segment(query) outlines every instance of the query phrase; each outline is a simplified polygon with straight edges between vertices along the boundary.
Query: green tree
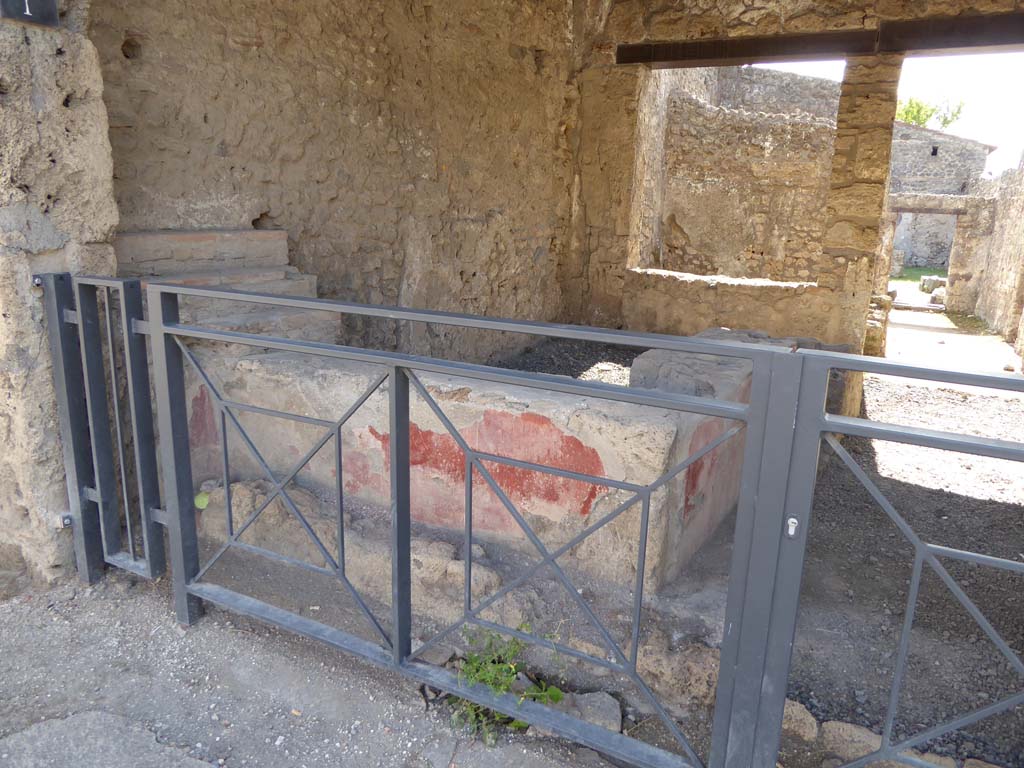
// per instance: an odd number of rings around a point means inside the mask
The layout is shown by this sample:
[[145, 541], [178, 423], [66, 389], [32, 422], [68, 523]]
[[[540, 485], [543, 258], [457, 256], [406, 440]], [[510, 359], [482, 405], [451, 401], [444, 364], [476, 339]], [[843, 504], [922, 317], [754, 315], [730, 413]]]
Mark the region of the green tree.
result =
[[898, 121], [920, 126], [925, 128], [930, 124], [934, 124], [941, 129], [945, 129], [958, 120], [962, 114], [964, 106], [962, 101], [955, 105], [948, 104], [940, 105], [929, 103], [912, 97], [906, 100], [899, 102], [896, 117]]

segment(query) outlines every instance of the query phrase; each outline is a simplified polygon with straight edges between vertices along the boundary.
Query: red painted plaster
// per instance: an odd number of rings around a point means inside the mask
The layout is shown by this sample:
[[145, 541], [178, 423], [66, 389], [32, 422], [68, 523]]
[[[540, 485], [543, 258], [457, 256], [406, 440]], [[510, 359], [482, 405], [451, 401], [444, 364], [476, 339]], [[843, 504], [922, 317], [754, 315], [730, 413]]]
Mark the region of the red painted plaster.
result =
[[[585, 445], [577, 438], [566, 434], [546, 417], [531, 413], [514, 414], [490, 409], [475, 423], [462, 431], [463, 438], [474, 450], [596, 476], [604, 475], [603, 464], [596, 450]], [[465, 457], [453, 437], [446, 432], [435, 432], [410, 424], [410, 460], [414, 518], [424, 522], [455, 527], [462, 524], [464, 507]], [[498, 485], [521, 511], [555, 510], [555, 514], [589, 515], [601, 487], [535, 471], [491, 463], [484, 463]], [[351, 450], [346, 453], [346, 489], [354, 493], [367, 492], [371, 495], [382, 493], [387, 483], [386, 473], [390, 460], [390, 436], [369, 427], [364, 435], [357, 435], [357, 443], [366, 453]], [[474, 526], [482, 530], [518, 534], [521, 530], [478, 472], [474, 480]], [[378, 462], [369, 453], [374, 441], [380, 454]]]

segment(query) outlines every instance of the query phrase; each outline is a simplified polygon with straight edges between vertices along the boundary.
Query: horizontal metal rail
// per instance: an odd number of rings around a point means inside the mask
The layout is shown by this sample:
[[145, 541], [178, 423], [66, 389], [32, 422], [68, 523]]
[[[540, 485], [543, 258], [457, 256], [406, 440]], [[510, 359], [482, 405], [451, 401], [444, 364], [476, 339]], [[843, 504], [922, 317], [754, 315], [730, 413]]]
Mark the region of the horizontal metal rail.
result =
[[797, 353], [836, 370], [860, 372], [929, 381], [1024, 393], [1024, 377], [1008, 374], [979, 374], [940, 368], [930, 368], [896, 363], [879, 358], [816, 350], [800, 349]]
[[714, 356], [749, 359], [779, 354], [782, 348], [770, 345], [697, 339], [659, 334], [603, 329], [573, 325], [498, 318], [430, 310], [418, 310], [324, 299], [276, 295], [227, 289], [217, 289], [152, 282], [147, 286], [165, 294], [250, 303], [394, 320], [401, 320], [475, 329], [595, 342], [615, 345], [698, 353]]
[[165, 333], [172, 336], [238, 344], [391, 367], [399, 367], [411, 370], [587, 397], [745, 421], [750, 409], [744, 404], [701, 397], [666, 393], [660, 390], [633, 388], [583, 381], [557, 375], [521, 372], [491, 366], [447, 361], [405, 354], [363, 349], [328, 343], [296, 340], [230, 331], [214, 331], [191, 325], [169, 324], [164, 327]]
[[920, 446], [1014, 461], [1024, 461], [1024, 443], [1015, 442], [886, 423], [857, 418], [828, 415], [822, 418], [822, 431]]

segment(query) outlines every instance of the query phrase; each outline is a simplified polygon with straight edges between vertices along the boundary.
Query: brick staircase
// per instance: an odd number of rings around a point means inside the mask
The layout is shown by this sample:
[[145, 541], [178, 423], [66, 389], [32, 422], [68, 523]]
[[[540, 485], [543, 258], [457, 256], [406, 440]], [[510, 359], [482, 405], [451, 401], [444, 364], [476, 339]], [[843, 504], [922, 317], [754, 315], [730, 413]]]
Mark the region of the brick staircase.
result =
[[[210, 230], [206, 231], [166, 231], [122, 233], [115, 238], [120, 276], [179, 283], [192, 286], [218, 287], [272, 294], [305, 297], [317, 297], [317, 279], [315, 275], [304, 274], [288, 263], [287, 232], [280, 230]], [[335, 342], [339, 329], [338, 315], [305, 309], [275, 308], [241, 302], [183, 297], [181, 308], [182, 322], [200, 324], [213, 329], [272, 334], [298, 339]]]

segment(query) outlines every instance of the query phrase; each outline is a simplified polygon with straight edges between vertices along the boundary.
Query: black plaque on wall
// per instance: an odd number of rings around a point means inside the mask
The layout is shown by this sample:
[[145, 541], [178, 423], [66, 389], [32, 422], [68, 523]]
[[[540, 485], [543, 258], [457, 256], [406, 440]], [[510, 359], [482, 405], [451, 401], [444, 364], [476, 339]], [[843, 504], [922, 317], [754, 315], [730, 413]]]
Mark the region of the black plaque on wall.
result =
[[59, 27], [58, 0], [0, 0], [0, 18], [51, 27]]

